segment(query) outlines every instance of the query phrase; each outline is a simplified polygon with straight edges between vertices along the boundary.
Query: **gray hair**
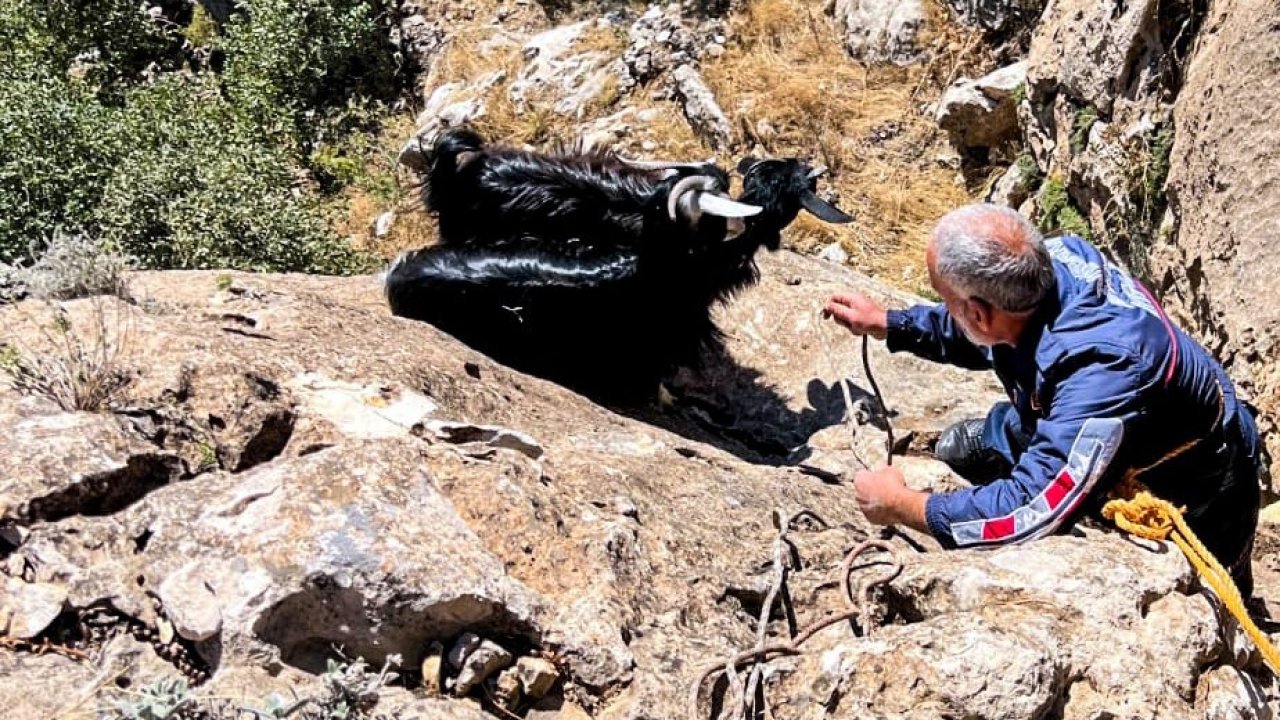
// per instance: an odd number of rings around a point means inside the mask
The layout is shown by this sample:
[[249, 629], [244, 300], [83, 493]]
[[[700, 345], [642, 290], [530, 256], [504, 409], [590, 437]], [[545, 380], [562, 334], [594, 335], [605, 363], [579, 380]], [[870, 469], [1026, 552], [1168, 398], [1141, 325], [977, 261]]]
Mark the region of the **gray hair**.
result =
[[936, 273], [957, 291], [968, 296], [975, 296], [1004, 312], [1024, 312], [1035, 308], [1054, 288], [1055, 276], [1051, 260], [1040, 232], [1023, 216], [1011, 208], [985, 203], [963, 206], [946, 214], [935, 226], [932, 237]]

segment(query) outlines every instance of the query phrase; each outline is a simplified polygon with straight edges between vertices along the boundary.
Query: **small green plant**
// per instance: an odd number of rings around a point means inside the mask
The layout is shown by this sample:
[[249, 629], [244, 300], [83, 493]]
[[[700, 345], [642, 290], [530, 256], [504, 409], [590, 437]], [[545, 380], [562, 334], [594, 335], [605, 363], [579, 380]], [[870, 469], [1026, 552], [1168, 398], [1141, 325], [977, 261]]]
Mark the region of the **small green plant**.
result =
[[362, 716], [377, 703], [382, 688], [396, 680], [398, 675], [390, 669], [399, 666], [402, 660], [400, 655], [388, 655], [380, 672], [369, 672], [364, 658], [358, 658], [350, 663], [337, 661], [331, 658], [327, 662], [326, 672], [321, 675], [328, 695], [317, 702], [328, 720], [345, 720]]
[[1070, 146], [1073, 154], [1078, 154], [1087, 146], [1090, 131], [1098, 119], [1098, 113], [1095, 107], [1087, 106], [1076, 113], [1073, 124], [1073, 130], [1070, 140]]
[[1024, 81], [1015, 87], [1013, 91], [1013, 97], [1015, 104], [1020, 105], [1026, 100], [1026, 85]]
[[199, 459], [199, 464], [196, 470], [197, 473], [207, 472], [216, 469], [219, 465], [218, 459], [215, 447], [211, 444], [207, 442], [200, 442], [196, 444], [196, 449]]
[[192, 19], [189, 24], [180, 31], [190, 45], [197, 48], [207, 48], [212, 46], [216, 43], [218, 36], [218, 25], [205, 9], [203, 5], [198, 2], [193, 5]]
[[177, 715], [180, 711], [195, 702], [185, 679], [176, 679], [163, 679], [142, 688], [130, 699], [117, 702], [116, 709], [121, 720], [169, 720]]
[[1017, 157], [1015, 161], [1015, 166], [1019, 174], [1019, 188], [1024, 192], [1029, 192], [1035, 188], [1040, 183], [1042, 176], [1038, 166], [1033, 155], [1028, 152], [1024, 152]]
[[233, 285], [233, 279], [231, 275], [224, 273], [218, 275], [215, 281], [215, 286], [218, 291], [224, 292], [230, 289]]
[[1092, 232], [1088, 222], [1076, 207], [1072, 205], [1067, 189], [1060, 177], [1050, 177], [1042, 186], [1038, 200], [1040, 230], [1045, 231], [1062, 231], [1092, 240]]

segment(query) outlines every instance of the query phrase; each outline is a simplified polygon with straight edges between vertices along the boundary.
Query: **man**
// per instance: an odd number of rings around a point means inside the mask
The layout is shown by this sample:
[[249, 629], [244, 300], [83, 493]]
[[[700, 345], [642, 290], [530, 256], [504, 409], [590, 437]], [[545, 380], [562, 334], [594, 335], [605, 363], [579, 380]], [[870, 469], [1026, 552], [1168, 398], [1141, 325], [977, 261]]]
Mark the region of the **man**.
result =
[[893, 466], [855, 476], [857, 502], [869, 520], [881, 524], [902, 524], [930, 533], [948, 548], [1006, 544], [1049, 535], [1084, 510], [1097, 511], [1120, 480], [1135, 480], [1186, 511], [1187, 523], [1232, 575], [1245, 599], [1252, 594], [1250, 559], [1259, 506], [1257, 429], [1223, 369], [1206, 351], [1172, 323], [1147, 290], [1082, 239], [1070, 236], [1045, 240], [1023, 216], [1005, 207], [986, 204], [961, 207], [937, 223], [925, 255], [931, 283], [944, 303], [887, 311], [861, 295], [838, 294], [827, 304], [825, 312], [853, 332], [886, 340], [887, 348], [970, 369], [994, 369], [1011, 401], [997, 404], [985, 419], [963, 421], [945, 430], [934, 452], [975, 485], [959, 491], [933, 494], [910, 490]]

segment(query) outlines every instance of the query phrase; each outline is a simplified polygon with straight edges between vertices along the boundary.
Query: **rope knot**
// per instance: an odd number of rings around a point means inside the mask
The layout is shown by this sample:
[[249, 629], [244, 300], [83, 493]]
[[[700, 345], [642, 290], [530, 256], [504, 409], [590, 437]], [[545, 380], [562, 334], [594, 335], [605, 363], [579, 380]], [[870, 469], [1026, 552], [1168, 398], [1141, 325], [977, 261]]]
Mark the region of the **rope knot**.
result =
[[1148, 539], [1157, 540], [1166, 540], [1177, 527], [1176, 518], [1180, 517], [1183, 511], [1165, 500], [1156, 497], [1145, 491], [1140, 491], [1131, 498], [1120, 498], [1111, 500], [1105, 504], [1102, 510], [1103, 517], [1112, 521], [1121, 529], [1131, 534]]

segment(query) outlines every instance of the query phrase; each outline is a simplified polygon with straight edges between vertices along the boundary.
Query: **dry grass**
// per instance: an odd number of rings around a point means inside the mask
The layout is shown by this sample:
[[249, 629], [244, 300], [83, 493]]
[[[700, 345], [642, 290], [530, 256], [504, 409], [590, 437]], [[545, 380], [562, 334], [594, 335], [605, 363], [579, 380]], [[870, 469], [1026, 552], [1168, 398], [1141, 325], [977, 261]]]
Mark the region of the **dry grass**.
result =
[[[20, 392], [44, 397], [53, 401], [66, 411], [107, 411], [132, 380], [134, 369], [131, 362], [133, 348], [131, 306], [116, 296], [96, 296], [82, 302], [88, 304], [88, 310], [74, 322], [66, 306], [52, 303], [48, 322], [37, 321], [28, 315], [28, 325], [38, 328], [36, 343], [32, 344], [13, 334], [0, 341], [0, 369], [14, 389]], [[22, 305], [17, 305], [10, 312], [26, 315]]]
[[924, 38], [933, 52], [930, 62], [917, 67], [867, 66], [849, 59], [837, 40], [837, 30], [823, 13], [821, 0], [759, 0], [732, 23], [736, 43], [723, 58], [706, 64], [705, 75], [748, 145], [757, 145], [768, 155], [809, 155], [832, 169], [824, 186], [836, 190], [841, 207], [856, 217], [849, 226], [831, 226], [803, 216], [788, 232], [789, 245], [801, 251], [840, 241], [856, 267], [901, 287], [918, 291], [924, 282], [922, 252], [929, 228], [939, 215], [971, 198], [963, 183], [956, 183], [956, 172], [937, 162], [936, 157], [946, 150], [945, 139], [931, 119], [920, 112], [920, 106], [938, 96], [943, 85], [965, 70], [965, 63], [978, 58], [978, 40], [934, 20], [933, 26], [945, 28]]

